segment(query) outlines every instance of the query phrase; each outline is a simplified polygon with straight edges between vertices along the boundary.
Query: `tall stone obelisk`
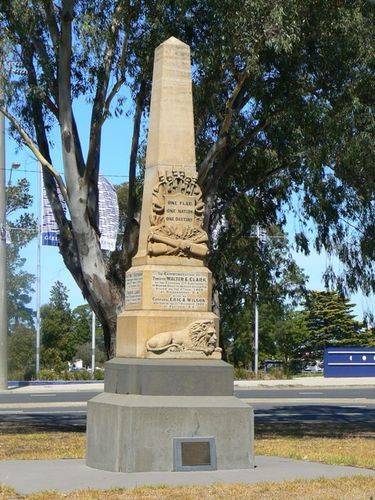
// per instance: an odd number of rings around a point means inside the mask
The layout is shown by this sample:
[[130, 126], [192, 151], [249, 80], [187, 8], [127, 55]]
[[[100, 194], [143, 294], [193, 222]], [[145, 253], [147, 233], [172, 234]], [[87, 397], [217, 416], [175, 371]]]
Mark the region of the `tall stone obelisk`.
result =
[[204, 262], [208, 252], [208, 238], [203, 226], [204, 205], [196, 173], [190, 54], [189, 46], [173, 37], [160, 45], [155, 52], [153, 79], [139, 245], [138, 251], [126, 276], [124, 311], [118, 316], [116, 358], [106, 363], [105, 392], [89, 402], [87, 464], [97, 468], [127, 472], [167, 470], [196, 470], [246, 468], [252, 466], [253, 418], [251, 409], [233, 396], [233, 369], [221, 360], [221, 351], [218, 346], [219, 320], [211, 311], [212, 277]]
[[[126, 273], [125, 310], [118, 318], [117, 339], [117, 356], [136, 357], [150, 357], [221, 358], [220, 351], [214, 349], [217, 343], [218, 319], [211, 311], [211, 273], [203, 264], [208, 251], [208, 237], [202, 227], [204, 206], [200, 189], [198, 185], [195, 158], [192, 88], [190, 72], [190, 50], [187, 45], [172, 37], [160, 45], [155, 52], [149, 128], [138, 254], [133, 259], [133, 267]], [[192, 330], [194, 338], [190, 346], [174, 342], [173, 334], [165, 337], [171, 337], [170, 347], [162, 345], [161, 337], [153, 336], [166, 332], [179, 332], [186, 329]]]

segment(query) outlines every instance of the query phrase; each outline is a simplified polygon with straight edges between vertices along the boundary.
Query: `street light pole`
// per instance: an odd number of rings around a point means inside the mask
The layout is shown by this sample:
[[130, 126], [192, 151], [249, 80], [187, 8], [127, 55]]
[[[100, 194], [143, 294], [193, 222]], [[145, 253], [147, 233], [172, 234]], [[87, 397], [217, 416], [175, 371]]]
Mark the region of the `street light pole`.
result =
[[95, 314], [93, 310], [92, 313], [92, 328], [91, 326], [92, 332], [92, 346], [91, 365], [91, 376], [92, 380], [94, 378], [95, 366], [95, 347], [96, 343], [95, 336], [96, 325], [95, 318]]
[[[258, 277], [256, 273], [255, 278], [255, 291], [254, 314], [254, 372], [257, 377], [258, 372], [258, 368], [259, 346], [259, 322], [258, 299]], [[259, 250], [260, 234], [260, 227], [258, 222], [256, 227], [256, 231], [257, 245]]]
[[[0, 390], [7, 390], [8, 386], [7, 361], [7, 343], [8, 329], [7, 306], [7, 288], [6, 284], [7, 280], [6, 247], [6, 185], [5, 162], [5, 116], [0, 112]], [[0, 88], [0, 100], [2, 96]]]
[[36, 378], [39, 379], [40, 363], [40, 340], [41, 318], [40, 314], [41, 304], [41, 250], [42, 228], [42, 185], [43, 181], [42, 174], [42, 167], [39, 161], [38, 164], [38, 210], [38, 221], [37, 244], [37, 268], [36, 291], [36, 365]]

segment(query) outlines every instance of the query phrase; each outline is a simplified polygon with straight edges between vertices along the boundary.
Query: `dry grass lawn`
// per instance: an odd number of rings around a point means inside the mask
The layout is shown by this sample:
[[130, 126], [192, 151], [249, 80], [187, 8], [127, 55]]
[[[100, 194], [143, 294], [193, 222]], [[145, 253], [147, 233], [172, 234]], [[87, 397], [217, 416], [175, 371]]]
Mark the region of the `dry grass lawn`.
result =
[[[0, 499], [56, 500], [63, 499], [79, 500], [136, 499], [183, 499], [220, 498], [281, 500], [306, 499], [366, 499], [375, 498], [375, 478], [366, 476], [330, 480], [302, 480], [279, 483], [262, 483], [251, 485], [214, 485], [207, 487], [147, 487], [132, 489], [122, 489], [102, 491], [92, 490], [79, 491], [68, 494], [59, 494], [55, 492], [46, 492], [35, 495], [22, 496], [6, 486], [0, 487]], [[375, 433], [369, 426], [349, 424], [341, 425], [304, 425], [298, 424], [260, 425], [256, 425], [256, 453], [336, 464], [375, 468]], [[0, 426], [0, 460], [71, 458], [83, 458], [85, 448], [85, 434], [83, 428], [78, 432], [67, 429], [57, 431], [52, 428], [41, 427], [25, 422], [18, 426], [11, 422], [7, 423], [3, 422]]]
[[[257, 438], [255, 448], [257, 455], [271, 455], [303, 460], [322, 462], [330, 464], [348, 465], [375, 469], [375, 439], [356, 437], [351, 436], [347, 438], [285, 437], [272, 436], [274, 437]], [[15, 435], [0, 435], [0, 460], [43, 459], [84, 458], [85, 452], [85, 434], [73, 432], [55, 432], [51, 433], [35, 433]]]
[[85, 434], [76, 432], [43, 432], [41, 433], [7, 434], [0, 434], [0, 460], [43, 459], [83, 458], [85, 453]]
[[[348, 465], [375, 469], [375, 432], [370, 428], [362, 425], [358, 426], [349, 423], [345, 425], [307, 425], [295, 424], [292, 429], [290, 424], [268, 425], [257, 424], [256, 429], [255, 449], [257, 455], [273, 455], [302, 460], [316, 461], [331, 464]], [[10, 425], [4, 423], [0, 424], [0, 460], [37, 459], [83, 458], [85, 453], [85, 434], [82, 428], [81, 432], [47, 430], [25, 423], [18, 427], [14, 422]]]
[[328, 500], [339, 499], [346, 500], [353, 499], [358, 500], [371, 498], [375, 491], [375, 478], [366, 476], [359, 476], [351, 478], [309, 480], [286, 481], [281, 483], [263, 483], [250, 485], [236, 484], [187, 487], [143, 487], [132, 489], [118, 489], [102, 491], [96, 490], [86, 490], [78, 491], [68, 494], [59, 494], [55, 492], [47, 492], [25, 496], [17, 495], [12, 489], [0, 487], [0, 498], [4, 499], [55, 500], [65, 499], [70, 500], [92, 500], [143, 499], [193, 499], [220, 498], [274, 500], [295, 500], [299, 499], [314, 500]]
[[276, 425], [258, 424], [256, 427], [255, 446], [258, 455], [272, 455], [295, 459], [321, 462], [330, 464], [355, 466], [375, 469], [375, 431], [370, 424], [361, 423], [357, 424], [349, 422], [344, 424], [323, 423], [315, 424], [304, 424], [296, 423], [292, 425], [288, 423]]
[[301, 460], [320, 462], [331, 464], [356, 466], [375, 469], [375, 439], [370, 439], [354, 437], [344, 438], [315, 438], [307, 437], [303, 438], [291, 437], [272, 437], [274, 438], [259, 439], [256, 443], [256, 453], [259, 455], [271, 455]]

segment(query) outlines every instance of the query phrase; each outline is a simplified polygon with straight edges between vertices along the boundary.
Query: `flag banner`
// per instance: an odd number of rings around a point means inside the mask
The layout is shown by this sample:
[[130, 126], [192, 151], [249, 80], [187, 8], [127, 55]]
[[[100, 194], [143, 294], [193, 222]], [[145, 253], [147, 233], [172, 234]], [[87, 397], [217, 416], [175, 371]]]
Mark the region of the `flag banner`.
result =
[[[114, 251], [116, 247], [116, 243], [119, 223], [119, 211], [116, 191], [114, 187], [103, 175], [99, 175], [98, 185], [99, 197], [99, 229], [101, 233], [100, 244], [102, 250]], [[43, 211], [42, 224], [42, 245], [51, 246], [59, 246], [59, 230], [43, 185], [42, 200], [42, 207]], [[65, 212], [66, 204], [62, 197], [58, 188], [59, 197]]]
[[[59, 229], [56, 223], [53, 212], [46, 193], [44, 186], [42, 188], [42, 226], [41, 230], [42, 234], [42, 245], [49, 246], [59, 246]], [[66, 210], [66, 205], [65, 201], [62, 196], [58, 187], [57, 188], [58, 195], [65, 213]]]
[[119, 210], [118, 206], [117, 193], [114, 187], [103, 175], [99, 175], [98, 183], [99, 199], [99, 229], [101, 234], [100, 241], [101, 249], [104, 250], [114, 251], [116, 247], [116, 243], [119, 223]]
[[7, 224], [6, 223], [5, 230], [5, 240], [6, 244], [11, 244], [12, 242], [11, 234], [10, 230], [10, 226]]

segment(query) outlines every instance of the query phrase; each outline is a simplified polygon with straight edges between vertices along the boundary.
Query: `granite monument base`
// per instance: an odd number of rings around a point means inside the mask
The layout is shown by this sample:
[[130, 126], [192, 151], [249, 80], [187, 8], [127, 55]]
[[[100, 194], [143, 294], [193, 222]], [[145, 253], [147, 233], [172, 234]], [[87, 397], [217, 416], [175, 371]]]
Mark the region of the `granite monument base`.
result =
[[105, 392], [88, 401], [87, 428], [87, 465], [94, 468], [119, 472], [183, 471], [233, 469], [244, 469], [254, 467], [253, 441], [254, 428], [253, 409], [233, 395], [233, 368], [223, 361], [209, 360], [197, 364], [197, 360], [187, 360], [116, 358], [106, 363]]

